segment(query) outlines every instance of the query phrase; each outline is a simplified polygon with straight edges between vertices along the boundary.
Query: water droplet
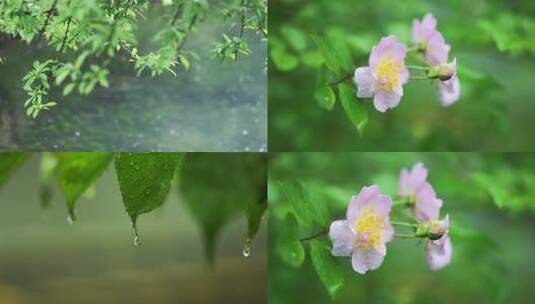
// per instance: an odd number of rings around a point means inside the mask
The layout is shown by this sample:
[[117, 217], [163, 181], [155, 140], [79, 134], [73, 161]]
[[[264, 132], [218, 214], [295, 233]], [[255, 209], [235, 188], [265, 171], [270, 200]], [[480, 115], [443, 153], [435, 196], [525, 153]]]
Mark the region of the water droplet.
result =
[[135, 247], [139, 247], [141, 243], [140, 244], [140, 240], [136, 223], [134, 222], [132, 222], [132, 227], [134, 235], [134, 245]]
[[78, 131], [76, 131], [75, 134], [78, 138], [80, 136], [80, 132]]
[[242, 253], [245, 258], [247, 258], [249, 257], [251, 253], [251, 249], [250, 246], [251, 240], [248, 238], [247, 237]]
[[242, 133], [244, 136], [248, 135], [248, 130], [244, 129], [242, 132]]
[[74, 225], [75, 221], [75, 218], [74, 213], [69, 213], [67, 217], [67, 220], [70, 225]]

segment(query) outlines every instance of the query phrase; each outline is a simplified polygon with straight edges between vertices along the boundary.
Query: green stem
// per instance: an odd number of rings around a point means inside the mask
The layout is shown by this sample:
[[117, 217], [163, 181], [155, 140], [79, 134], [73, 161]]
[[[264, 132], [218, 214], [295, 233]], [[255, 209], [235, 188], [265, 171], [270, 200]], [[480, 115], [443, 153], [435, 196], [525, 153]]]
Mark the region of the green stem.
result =
[[354, 74], [353, 73], [349, 73], [340, 78], [332, 81], [330, 82], [329, 83], [330, 86], [335, 86], [348, 80], [352, 78]]
[[429, 67], [422, 66], [406, 65], [406, 66], [408, 69], [419, 70], [425, 71], [429, 70]]
[[415, 228], [419, 227], [418, 226], [418, 224], [414, 223], [401, 222], [397, 221], [390, 221], [390, 222], [392, 225], [401, 226]]
[[408, 234], [398, 233], [400, 234], [395, 234], [395, 237], [404, 238], [420, 238], [414, 234]]
[[329, 230], [327, 229], [325, 229], [311, 236], [303, 238], [298, 241], [302, 242], [312, 240], [318, 238], [320, 238], [328, 234]]
[[413, 80], [430, 80], [432, 79], [426, 76], [411, 76], [410, 79]]

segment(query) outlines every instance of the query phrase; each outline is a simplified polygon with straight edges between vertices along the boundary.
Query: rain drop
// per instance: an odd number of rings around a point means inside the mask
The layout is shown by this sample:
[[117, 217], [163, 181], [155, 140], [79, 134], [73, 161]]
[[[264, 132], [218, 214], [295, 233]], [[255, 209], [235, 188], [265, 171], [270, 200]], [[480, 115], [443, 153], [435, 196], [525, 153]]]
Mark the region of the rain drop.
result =
[[75, 221], [75, 217], [73, 213], [69, 213], [67, 217], [67, 220], [70, 225], [74, 225]]
[[243, 249], [242, 253], [245, 258], [248, 258], [250, 256], [251, 252], [250, 244], [251, 242], [249, 238], [247, 238]]
[[80, 132], [78, 131], [76, 131], [75, 134], [78, 138], [80, 136]]
[[248, 134], [248, 130], [244, 129], [242, 132], [243, 136], [247, 136]]
[[133, 220], [132, 225], [132, 227], [134, 235], [134, 245], [135, 247], [139, 247], [141, 243], [140, 244], [140, 240], [136, 223]]

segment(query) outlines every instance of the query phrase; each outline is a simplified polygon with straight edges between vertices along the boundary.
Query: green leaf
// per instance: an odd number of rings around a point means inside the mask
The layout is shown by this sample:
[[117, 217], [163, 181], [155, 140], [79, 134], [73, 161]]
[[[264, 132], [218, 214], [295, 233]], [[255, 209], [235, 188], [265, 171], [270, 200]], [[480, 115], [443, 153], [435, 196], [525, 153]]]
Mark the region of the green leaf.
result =
[[67, 84], [64, 88], [62, 93], [64, 97], [65, 96], [71, 93], [75, 87], [76, 85], [76, 83], [71, 83]]
[[72, 220], [75, 220], [74, 208], [76, 202], [82, 194], [92, 186], [96, 180], [105, 170], [113, 157], [113, 153], [102, 153], [94, 152], [88, 153], [72, 152], [58, 154], [57, 176], [60, 188], [64, 194], [66, 199], [69, 214]]
[[329, 76], [331, 75], [325, 67], [321, 67], [319, 75], [315, 93], [314, 92], [314, 97], [320, 106], [321, 107], [327, 110], [332, 110], [334, 106], [336, 101], [336, 97], [334, 92], [332, 88], [329, 84]]
[[138, 216], [156, 209], [162, 205], [169, 191], [176, 169], [184, 159], [184, 153], [117, 153], [115, 160], [115, 167], [124, 206], [135, 227]]
[[328, 210], [324, 202], [314, 200], [310, 192], [306, 190], [306, 186], [301, 181], [295, 185], [291, 183], [281, 183], [280, 187], [282, 191], [291, 205], [297, 218], [304, 226], [309, 227], [313, 226], [313, 224], [317, 224], [322, 227], [327, 225], [329, 221], [329, 217]]
[[361, 137], [368, 122], [368, 113], [367, 109], [363, 103], [358, 99], [357, 99], [354, 91], [349, 85], [345, 84], [341, 84], [339, 87], [339, 96], [342, 104], [347, 115], [355, 127]]
[[29, 153], [15, 152], [4, 152], [0, 154], [0, 188], [5, 184], [7, 180], [11, 175], [11, 174], [15, 172], [30, 155]]
[[212, 264], [215, 254], [217, 237], [224, 226], [233, 218], [244, 214], [248, 220], [248, 230], [246, 238], [250, 241], [258, 229], [262, 215], [266, 207], [266, 158], [263, 154], [206, 153], [196, 153], [188, 155], [188, 160], [184, 165], [180, 187], [180, 191], [189, 210], [202, 229], [205, 243], [205, 249], [207, 260]]
[[327, 241], [311, 240], [310, 243], [310, 256], [315, 269], [321, 281], [327, 290], [332, 299], [336, 300], [344, 286], [344, 273], [343, 269], [336, 259], [331, 255], [330, 245]]
[[276, 47], [271, 50], [271, 57], [274, 63], [277, 68], [278, 69], [282, 71], [290, 71], [294, 69], [298, 66], [299, 62], [297, 58], [293, 55], [287, 52], [285, 48], [281, 47]]
[[313, 40], [322, 54], [326, 65], [332, 73], [339, 74], [343, 74], [350, 70], [354, 69], [352, 62], [349, 50], [347, 44], [342, 35], [333, 32], [323, 37], [313, 35], [312, 38]]
[[300, 52], [304, 51], [307, 47], [307, 38], [303, 31], [298, 28], [286, 25], [281, 28], [281, 34], [292, 47], [295, 51]]
[[303, 246], [299, 240], [298, 233], [298, 225], [296, 219], [292, 214], [288, 214], [285, 218], [283, 228], [278, 231], [279, 234], [276, 243], [276, 251], [279, 256], [283, 262], [292, 267], [296, 268], [302, 265], [305, 259], [305, 252]]

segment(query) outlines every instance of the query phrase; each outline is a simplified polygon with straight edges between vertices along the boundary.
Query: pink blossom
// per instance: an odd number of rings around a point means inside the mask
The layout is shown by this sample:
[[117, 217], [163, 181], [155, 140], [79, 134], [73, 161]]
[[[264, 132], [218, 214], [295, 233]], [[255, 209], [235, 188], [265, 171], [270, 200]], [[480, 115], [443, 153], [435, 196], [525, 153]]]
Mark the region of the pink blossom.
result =
[[449, 237], [449, 216], [447, 215], [445, 219], [434, 224], [438, 227], [438, 231], [434, 232], [442, 233], [441, 237], [435, 240], [428, 240], [426, 248], [427, 254], [427, 263], [431, 270], [436, 271], [441, 269], [448, 265], [451, 261], [452, 257], [452, 246], [451, 241]]
[[413, 211], [413, 214], [416, 219], [421, 222], [427, 222], [437, 220], [439, 215], [440, 210], [443, 204], [442, 200], [436, 197], [436, 194], [433, 188], [429, 183], [425, 183], [422, 188], [417, 191], [415, 195], [415, 199]]
[[445, 41], [444, 37], [436, 28], [437, 22], [432, 14], [428, 14], [420, 21], [416, 19], [413, 22], [412, 39], [413, 43], [420, 45], [424, 51], [424, 57], [426, 62], [432, 66], [441, 66], [447, 68], [453, 69], [453, 76], [440, 80], [438, 85], [440, 101], [443, 106], [448, 106], [456, 102], [460, 97], [460, 83], [456, 74], [456, 60], [454, 59], [452, 63], [447, 63], [450, 47]]
[[451, 63], [443, 65], [453, 72], [449, 79], [439, 82], [439, 95], [442, 106], [448, 106], [452, 104], [457, 101], [460, 97], [460, 93], [461, 89], [459, 80], [457, 76], [457, 69], [456, 58]]
[[363, 98], [374, 97], [374, 105], [377, 110], [384, 113], [387, 109], [396, 107], [399, 103], [403, 94], [403, 86], [409, 79], [409, 73], [405, 65], [405, 60], [407, 49], [404, 44], [397, 42], [396, 38], [392, 36], [388, 36], [381, 39], [378, 45], [373, 47], [369, 58], [369, 66], [356, 68], [354, 75], [354, 80], [357, 86], [357, 96]]
[[400, 197], [408, 198], [413, 201], [417, 192], [423, 187], [426, 182], [428, 171], [422, 163], [416, 163], [409, 172], [405, 167], [400, 173], [399, 182], [398, 193]]
[[391, 199], [387, 196], [382, 194], [376, 184], [368, 187], [363, 187], [358, 195], [352, 197], [346, 212], [346, 219], [333, 222], [330, 227], [329, 236], [333, 244], [332, 253], [335, 256], [351, 256], [353, 269], [358, 273], [363, 274], [370, 270], [377, 269], [382, 263], [386, 254], [386, 244], [392, 240], [394, 235], [394, 230], [389, 221], [389, 216], [392, 205]]

